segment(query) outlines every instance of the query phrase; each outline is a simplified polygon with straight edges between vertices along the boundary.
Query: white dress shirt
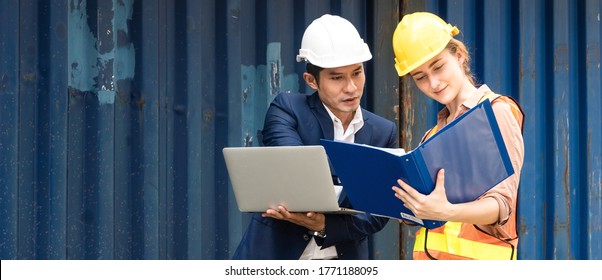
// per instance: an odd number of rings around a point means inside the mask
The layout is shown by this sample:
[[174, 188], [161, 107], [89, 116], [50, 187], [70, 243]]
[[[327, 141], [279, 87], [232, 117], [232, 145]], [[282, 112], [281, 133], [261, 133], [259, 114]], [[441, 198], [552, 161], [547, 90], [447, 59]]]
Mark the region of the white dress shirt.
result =
[[[334, 128], [334, 140], [349, 142], [353, 143], [355, 139], [355, 133], [363, 127], [364, 123], [361, 108], [358, 107], [350, 124], [345, 131], [341, 121], [330, 111], [328, 107], [324, 105], [333, 122]], [[299, 260], [322, 259], [332, 259], [337, 258], [336, 246], [332, 246], [325, 248], [318, 246], [313, 236], [301, 256]], [[340, 194], [340, 190], [337, 194], [337, 199]]]

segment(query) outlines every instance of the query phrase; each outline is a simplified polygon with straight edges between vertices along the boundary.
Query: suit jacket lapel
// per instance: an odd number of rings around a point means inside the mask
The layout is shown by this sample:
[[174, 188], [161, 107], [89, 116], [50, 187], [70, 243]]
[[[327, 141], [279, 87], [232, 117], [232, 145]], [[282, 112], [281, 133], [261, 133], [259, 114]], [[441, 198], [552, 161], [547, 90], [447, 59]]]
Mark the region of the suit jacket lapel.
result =
[[333, 125], [332, 120], [329, 115], [324, 106], [320, 100], [317, 92], [315, 92], [308, 97], [308, 102], [310, 107], [312, 111], [319, 123], [323, 134], [325, 139], [334, 139], [334, 129]]

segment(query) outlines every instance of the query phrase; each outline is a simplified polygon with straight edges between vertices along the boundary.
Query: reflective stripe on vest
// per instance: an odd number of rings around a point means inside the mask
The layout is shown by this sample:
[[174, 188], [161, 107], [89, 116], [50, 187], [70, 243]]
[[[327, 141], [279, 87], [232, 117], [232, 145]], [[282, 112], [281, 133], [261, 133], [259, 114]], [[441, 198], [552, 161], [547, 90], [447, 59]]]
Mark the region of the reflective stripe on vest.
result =
[[[414, 259], [429, 259], [428, 255], [432, 255], [434, 258], [447, 259], [466, 259], [489, 260], [516, 260], [516, 252], [510, 244], [506, 244], [502, 241], [493, 237], [498, 243], [504, 245], [498, 245], [471, 240], [459, 237], [462, 223], [456, 222], [447, 222], [444, 226], [443, 233], [432, 230], [428, 231], [428, 242], [425, 247], [427, 233], [426, 228], [422, 228], [417, 232], [414, 248]], [[429, 252], [424, 252], [426, 247]]]
[[[417, 232], [414, 247], [414, 259], [471, 259], [494, 260], [516, 260], [517, 251], [514, 245], [509, 241], [503, 240], [480, 231], [472, 225], [455, 222], [447, 222], [441, 227], [428, 231], [423, 227]], [[522, 131], [524, 119], [524, 113], [517, 103], [513, 99], [491, 92], [487, 92], [481, 99], [488, 99], [492, 102], [501, 97], [509, 106]], [[436, 124], [425, 136], [422, 142], [431, 137], [438, 132], [438, 127]], [[460, 236], [463, 230], [462, 237]]]

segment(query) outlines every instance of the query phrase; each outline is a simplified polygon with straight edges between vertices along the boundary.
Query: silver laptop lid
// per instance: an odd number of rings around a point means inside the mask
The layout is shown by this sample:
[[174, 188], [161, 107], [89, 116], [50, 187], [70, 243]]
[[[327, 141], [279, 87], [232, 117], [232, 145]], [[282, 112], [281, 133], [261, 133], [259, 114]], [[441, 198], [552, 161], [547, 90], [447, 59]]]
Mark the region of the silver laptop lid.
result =
[[274, 209], [279, 205], [284, 205], [289, 211], [300, 212], [312, 211], [323, 212], [338, 211], [339, 209], [326, 154], [323, 146], [272, 146], [268, 147], [236, 147], [224, 148], [223, 152], [235, 197], [240, 211], [247, 212], [264, 212], [270, 208]]

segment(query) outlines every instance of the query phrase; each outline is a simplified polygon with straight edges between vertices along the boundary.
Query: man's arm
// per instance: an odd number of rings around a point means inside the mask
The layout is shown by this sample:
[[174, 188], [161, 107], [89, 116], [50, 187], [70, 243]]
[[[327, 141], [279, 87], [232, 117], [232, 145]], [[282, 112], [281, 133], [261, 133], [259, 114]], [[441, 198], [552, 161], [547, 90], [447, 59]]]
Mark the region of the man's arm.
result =
[[263, 136], [263, 144], [266, 146], [293, 146], [304, 145], [300, 135], [297, 129], [299, 125], [298, 123], [297, 116], [293, 115], [291, 108], [287, 108], [286, 105], [291, 105], [286, 103], [284, 99], [280, 94], [270, 105], [267, 111], [262, 132]]
[[[278, 95], [271, 104], [266, 115], [263, 133], [263, 143], [267, 146], [298, 145], [311, 145], [303, 139], [311, 139], [319, 143], [321, 128], [318, 121], [308, 108], [305, 100], [297, 97]], [[362, 239], [381, 230], [389, 222], [387, 218], [373, 216], [369, 214], [316, 214], [325, 216], [325, 227], [326, 237], [320, 245], [329, 246], [342, 242]], [[392, 148], [397, 147], [397, 126], [392, 122], [377, 117], [369, 125], [375, 126], [379, 141], [371, 144]], [[281, 219], [303, 226], [307, 223], [311, 223], [316, 221], [300, 221], [307, 218], [307, 213], [295, 213], [294, 217], [288, 218], [275, 210], [266, 216]], [[352, 206], [346, 197], [340, 205], [344, 207]], [[310, 215], [315, 220], [315, 216]]]

